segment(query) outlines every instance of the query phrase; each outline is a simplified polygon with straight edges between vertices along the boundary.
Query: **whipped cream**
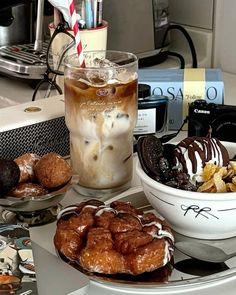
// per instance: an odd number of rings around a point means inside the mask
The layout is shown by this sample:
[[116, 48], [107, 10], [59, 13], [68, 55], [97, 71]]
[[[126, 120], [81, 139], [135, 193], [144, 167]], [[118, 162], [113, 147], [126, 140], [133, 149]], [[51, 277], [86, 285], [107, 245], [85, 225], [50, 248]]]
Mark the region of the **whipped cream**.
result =
[[206, 163], [212, 163], [218, 166], [226, 166], [229, 161], [229, 156], [227, 151], [225, 147], [221, 143], [218, 139], [214, 138], [200, 137], [188, 137], [182, 141], [176, 146], [175, 153], [175, 163], [176, 167], [186, 173], [188, 173], [190, 177], [190, 181], [194, 182], [202, 182], [202, 176], [203, 168]]

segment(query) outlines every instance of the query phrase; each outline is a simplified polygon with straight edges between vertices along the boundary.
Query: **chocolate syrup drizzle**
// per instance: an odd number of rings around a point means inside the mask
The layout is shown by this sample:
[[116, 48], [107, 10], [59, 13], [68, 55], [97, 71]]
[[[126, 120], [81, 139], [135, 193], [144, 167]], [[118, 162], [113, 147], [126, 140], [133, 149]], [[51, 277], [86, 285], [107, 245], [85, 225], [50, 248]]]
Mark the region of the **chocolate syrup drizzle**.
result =
[[[214, 164], [220, 164], [220, 166], [225, 166], [228, 164], [229, 160], [228, 152], [218, 139], [214, 138], [202, 137], [203, 138], [197, 137], [188, 137], [180, 142], [176, 147], [175, 152], [176, 165], [179, 162], [182, 166], [183, 172], [188, 173], [187, 162], [188, 158], [191, 162], [192, 166], [192, 173], [196, 173], [199, 166], [204, 167], [205, 163], [209, 162], [210, 160], [214, 159]], [[201, 161], [199, 164], [199, 160]]]

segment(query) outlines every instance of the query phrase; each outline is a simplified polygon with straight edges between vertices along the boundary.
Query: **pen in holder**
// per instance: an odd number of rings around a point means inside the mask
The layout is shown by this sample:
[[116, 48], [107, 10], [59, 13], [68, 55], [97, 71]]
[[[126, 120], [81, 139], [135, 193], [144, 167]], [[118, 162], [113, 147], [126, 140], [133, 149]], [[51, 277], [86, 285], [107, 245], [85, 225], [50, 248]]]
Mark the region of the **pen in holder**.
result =
[[[104, 20], [103, 19], [102, 25], [95, 28], [85, 29], [80, 29], [80, 34], [83, 50], [84, 52], [88, 51], [101, 50], [106, 50], [107, 46], [107, 35], [108, 23]], [[71, 43], [71, 38], [66, 34], [60, 34], [60, 37], [56, 38], [54, 43], [53, 41], [53, 43], [52, 54], [56, 57], [58, 57], [62, 51], [62, 48], [66, 48], [64, 47], [67, 46]], [[56, 80], [58, 85], [60, 86], [63, 91], [64, 87], [64, 76], [57, 76]], [[52, 36], [55, 29], [55, 27], [53, 23], [49, 23], [50, 36]], [[75, 46], [68, 50], [67, 55], [71, 54], [76, 53], [76, 48]], [[68, 29], [70, 30], [67, 31], [72, 35], [74, 35], [73, 30]]]

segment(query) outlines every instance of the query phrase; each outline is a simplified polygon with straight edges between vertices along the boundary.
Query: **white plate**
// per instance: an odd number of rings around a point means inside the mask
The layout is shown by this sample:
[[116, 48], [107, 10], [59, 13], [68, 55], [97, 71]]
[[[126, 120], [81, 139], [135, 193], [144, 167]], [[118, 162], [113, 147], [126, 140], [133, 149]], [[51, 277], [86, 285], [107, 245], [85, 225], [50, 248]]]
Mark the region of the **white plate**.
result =
[[[236, 257], [235, 257], [223, 264], [200, 263], [175, 250], [174, 261], [174, 268], [166, 283], [149, 280], [150, 281], [132, 281], [131, 277], [117, 276], [109, 277], [101, 275], [98, 276], [91, 273], [87, 275], [91, 282], [88, 295], [94, 294], [98, 295], [115, 294], [166, 294], [203, 295], [208, 294], [209, 290], [214, 290], [214, 295], [223, 294], [225, 295], [234, 294], [234, 288], [232, 287], [227, 293], [227, 286], [231, 286], [236, 286]], [[153, 210], [145, 196], [141, 186], [132, 188], [117, 196], [105, 202], [107, 204], [116, 200], [129, 201], [137, 208], [141, 208], [145, 211]], [[197, 240], [200, 241], [206, 243], [214, 244], [228, 253], [235, 251], [236, 241], [236, 237], [231, 239], [223, 240], [210, 241], [204, 240]], [[196, 240], [179, 234], [175, 233], [175, 237], [176, 241], [192, 240]]]
[[[204, 262], [200, 262], [190, 258], [176, 250], [175, 249], [174, 262], [174, 268], [168, 280], [168, 283], [146, 282], [145, 283], [125, 281], [119, 281], [116, 279], [108, 281], [106, 277], [99, 277], [91, 275], [89, 277], [92, 281], [92, 286], [101, 288], [111, 292], [117, 291], [120, 295], [121, 289], [123, 293], [138, 294], [181, 294], [187, 292], [187, 294], [205, 294], [204, 289], [209, 290], [209, 288], [216, 287], [219, 292], [221, 286], [225, 288], [223, 285], [233, 283], [234, 287], [236, 284], [236, 256], [223, 264], [215, 264]], [[147, 200], [141, 187], [135, 187], [105, 202], [109, 203], [116, 200], [129, 201], [138, 208], [142, 208], [145, 210], [153, 210]], [[197, 240], [203, 242], [213, 244], [221, 248], [228, 253], [234, 252], [236, 245], [236, 237], [230, 239], [210, 241], [204, 240]], [[197, 241], [195, 239], [189, 238], [176, 233], [175, 236], [176, 241], [193, 240]], [[224, 295], [229, 294], [234, 294], [232, 288], [232, 293], [228, 293], [226, 289], [225, 290]], [[200, 289], [201, 292], [194, 293]]]

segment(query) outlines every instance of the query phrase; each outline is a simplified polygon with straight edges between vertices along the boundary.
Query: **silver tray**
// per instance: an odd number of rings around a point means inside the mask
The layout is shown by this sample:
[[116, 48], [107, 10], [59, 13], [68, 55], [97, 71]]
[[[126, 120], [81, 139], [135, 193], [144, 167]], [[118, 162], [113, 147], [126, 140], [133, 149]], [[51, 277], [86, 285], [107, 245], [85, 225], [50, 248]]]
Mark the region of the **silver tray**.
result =
[[1, 206], [6, 210], [12, 211], [15, 212], [32, 212], [46, 209], [52, 207], [56, 205], [64, 198], [66, 191], [70, 188], [71, 184], [71, 182], [69, 182], [61, 188], [57, 190], [43, 196], [35, 197], [31, 197], [19, 198], [7, 196], [4, 198], [0, 198], [0, 206]]
[[[125, 289], [130, 294], [181, 294], [184, 292], [189, 292], [185, 294], [206, 294], [204, 293], [194, 293], [198, 290], [208, 289], [211, 287], [216, 287], [218, 291], [220, 285], [232, 283], [236, 287], [236, 257], [232, 258], [223, 264], [215, 264], [204, 262], [200, 262], [184, 255], [176, 249], [174, 256], [173, 269], [167, 281], [161, 281], [149, 279], [147, 280], [141, 278], [137, 280], [137, 278], [132, 280], [132, 276], [112, 276], [100, 275], [84, 272], [81, 268], [74, 266], [80, 271], [86, 274], [92, 282], [92, 286], [101, 288], [111, 292], [122, 289], [125, 294]], [[115, 200], [129, 201], [138, 208], [141, 208], [145, 211], [153, 211], [153, 209], [147, 200], [141, 187], [135, 187], [105, 202], [109, 203]], [[227, 253], [235, 252], [236, 244], [236, 237], [223, 240], [200, 240], [187, 237], [174, 232], [175, 240], [178, 241], [184, 241], [189, 240], [194, 241], [199, 241], [206, 243], [213, 244], [223, 249]], [[226, 294], [234, 294], [233, 288], [231, 293], [223, 293]]]

